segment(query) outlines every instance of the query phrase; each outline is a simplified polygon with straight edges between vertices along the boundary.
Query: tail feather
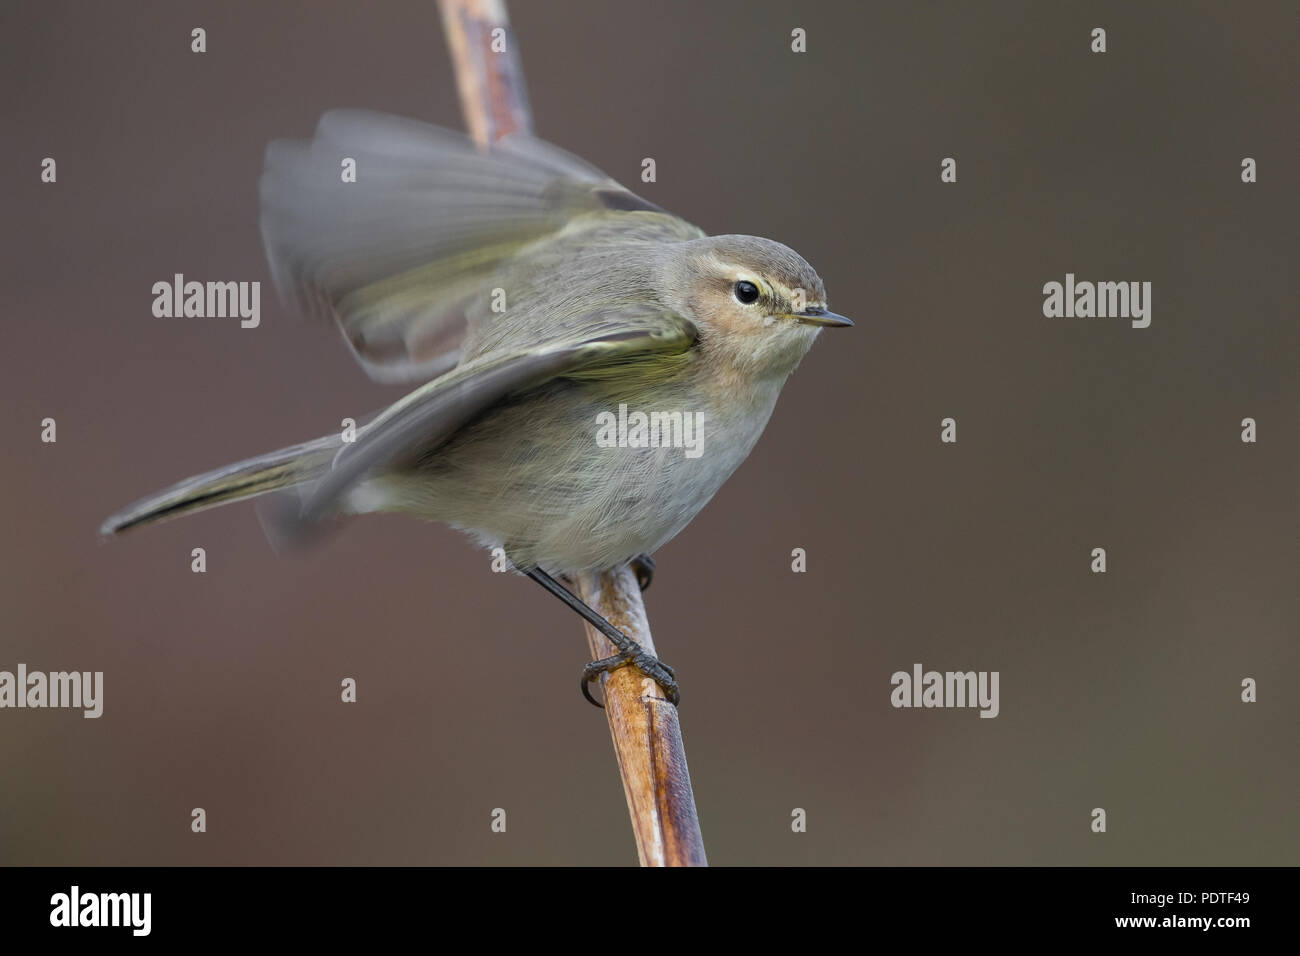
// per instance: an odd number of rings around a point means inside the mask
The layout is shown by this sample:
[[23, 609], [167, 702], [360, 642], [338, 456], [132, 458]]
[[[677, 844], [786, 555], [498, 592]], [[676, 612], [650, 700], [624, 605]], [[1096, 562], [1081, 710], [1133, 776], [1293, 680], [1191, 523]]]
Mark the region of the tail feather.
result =
[[342, 442], [339, 436], [327, 436], [316, 440], [269, 453], [186, 479], [170, 487], [135, 502], [109, 518], [101, 525], [100, 534], [106, 537], [143, 525], [253, 497], [311, 480], [328, 470]]

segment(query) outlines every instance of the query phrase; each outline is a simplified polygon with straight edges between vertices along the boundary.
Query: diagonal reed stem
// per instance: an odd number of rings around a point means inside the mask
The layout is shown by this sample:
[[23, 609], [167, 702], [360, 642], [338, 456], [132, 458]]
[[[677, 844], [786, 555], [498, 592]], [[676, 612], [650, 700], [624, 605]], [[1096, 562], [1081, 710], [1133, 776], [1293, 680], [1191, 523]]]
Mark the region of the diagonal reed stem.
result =
[[[632, 823], [640, 863], [644, 866], [707, 865], [676, 709], [666, 701], [656, 685], [628, 666], [602, 676], [606, 711]], [[503, 0], [438, 0], [465, 119], [473, 139], [483, 147], [512, 132], [532, 133], [532, 121], [517, 45], [511, 33]], [[599, 575], [585, 575], [575, 583], [582, 599], [649, 652], [656, 653], [636, 576], [627, 567]], [[585, 626], [592, 658], [608, 657], [616, 651], [598, 630]], [[504, 39], [504, 51], [493, 52], [493, 30], [502, 29], [496, 40]]]

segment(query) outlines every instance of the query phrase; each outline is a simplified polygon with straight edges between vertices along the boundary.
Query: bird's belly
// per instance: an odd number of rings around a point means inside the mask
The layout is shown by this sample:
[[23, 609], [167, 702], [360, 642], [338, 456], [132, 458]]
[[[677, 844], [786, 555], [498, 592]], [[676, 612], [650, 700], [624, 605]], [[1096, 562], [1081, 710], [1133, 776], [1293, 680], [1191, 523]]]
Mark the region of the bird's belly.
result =
[[[373, 497], [385, 504], [356, 510], [398, 510], [419, 513], [470, 532], [488, 547], [503, 547], [517, 568], [540, 567], [554, 575], [612, 568], [642, 553], [652, 553], [681, 531], [707, 503], [748, 454], [765, 425], [772, 406], [733, 419], [717, 416], [698, 396], [686, 401], [679, 395], [639, 403], [565, 402], [563, 416], [554, 416], [554, 406], [534, 401], [505, 407], [468, 428], [414, 472], [388, 476]], [[647, 415], [644, 429], [634, 413]]]
[[608, 569], [642, 553], [652, 553], [673, 538], [705, 506], [736, 466], [720, 467], [720, 462], [685, 458], [681, 449], [610, 448], [600, 450], [599, 477], [589, 488], [574, 494], [575, 483], [592, 474], [586, 465], [571, 476], [575, 482], [564, 481], [546, 490], [556, 493], [552, 503], [543, 509], [550, 517], [542, 523], [528, 521], [519, 529], [525, 553], [512, 556], [557, 572]]

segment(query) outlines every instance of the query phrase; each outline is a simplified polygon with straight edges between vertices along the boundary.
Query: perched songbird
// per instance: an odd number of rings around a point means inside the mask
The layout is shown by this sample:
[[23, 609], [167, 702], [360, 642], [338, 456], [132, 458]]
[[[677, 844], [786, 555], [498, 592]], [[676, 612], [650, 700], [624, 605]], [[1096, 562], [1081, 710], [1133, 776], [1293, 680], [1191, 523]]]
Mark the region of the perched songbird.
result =
[[[771, 414], [782, 387], [823, 327], [850, 326], [851, 321], [828, 311], [822, 279], [803, 258], [779, 242], [743, 235], [711, 236], [635, 195], [586, 163], [536, 138], [514, 135], [481, 152], [463, 135], [412, 120], [347, 109], [324, 114], [311, 141], [276, 141], [268, 147], [261, 183], [261, 228], [271, 270], [283, 300], [300, 311], [333, 319], [364, 369], [379, 382], [424, 383], [366, 423], [349, 444], [334, 434], [188, 479], [132, 505], [103, 523], [103, 534], [281, 489], [264, 514], [273, 537], [297, 539], [341, 515], [400, 511], [447, 523], [506, 553], [515, 568], [537, 580], [606, 634], [621, 653], [586, 667], [582, 688], [602, 672], [629, 663], [657, 680], [675, 703], [674, 675], [554, 579], [641, 562], [683, 529], [749, 454]], [[639, 414], [661, 425], [647, 430], [624, 427]], [[681, 448], [682, 422], [693, 424], [693, 450]], [[355, 181], [344, 182], [342, 159], [355, 159]], [[616, 418], [618, 441], [597, 437]]]

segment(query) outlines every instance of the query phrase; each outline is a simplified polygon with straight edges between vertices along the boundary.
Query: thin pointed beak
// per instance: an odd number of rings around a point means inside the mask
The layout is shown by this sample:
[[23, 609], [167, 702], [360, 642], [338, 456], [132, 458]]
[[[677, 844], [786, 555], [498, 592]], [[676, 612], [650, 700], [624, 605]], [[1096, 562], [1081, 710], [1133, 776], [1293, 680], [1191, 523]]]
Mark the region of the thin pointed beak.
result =
[[798, 313], [793, 313], [792, 316], [801, 323], [824, 327], [854, 327], [854, 322], [846, 317], [828, 311], [824, 308], [810, 308]]

